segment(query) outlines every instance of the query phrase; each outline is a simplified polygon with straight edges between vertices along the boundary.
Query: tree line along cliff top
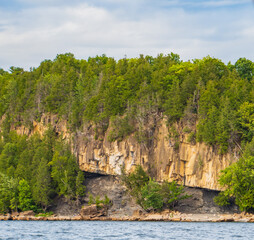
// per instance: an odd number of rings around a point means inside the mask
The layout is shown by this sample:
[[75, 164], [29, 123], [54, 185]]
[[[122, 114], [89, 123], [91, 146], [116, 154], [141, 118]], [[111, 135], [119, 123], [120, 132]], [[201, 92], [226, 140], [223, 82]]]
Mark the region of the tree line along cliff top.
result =
[[254, 86], [253, 82], [254, 68], [254, 63], [246, 58], [241, 58], [234, 64], [229, 63], [226, 65], [218, 59], [210, 57], [183, 62], [177, 54], [159, 55], [155, 57], [141, 55], [137, 58], [115, 60], [104, 55], [84, 60], [75, 59], [72, 53], [58, 54], [54, 61], [48, 60], [42, 61], [39, 67], [26, 71], [18, 67], [11, 67], [9, 72], [0, 69], [0, 116], [3, 120], [1, 128], [7, 130], [11, 124], [22, 125], [32, 128], [32, 121], [40, 119], [43, 113], [50, 113], [57, 114], [59, 118], [67, 120], [70, 130], [74, 132], [82, 128], [85, 123], [90, 122], [95, 126], [98, 131], [103, 133], [108, 127], [110, 121], [115, 129], [110, 136], [112, 141], [123, 138], [131, 133], [136, 132], [140, 142], [145, 141], [147, 136], [144, 124], [148, 116], [165, 116], [169, 123], [182, 121], [185, 125], [190, 127], [194, 141], [204, 142], [209, 145], [217, 146], [221, 155], [238, 145], [245, 144], [252, 140], [254, 132]]

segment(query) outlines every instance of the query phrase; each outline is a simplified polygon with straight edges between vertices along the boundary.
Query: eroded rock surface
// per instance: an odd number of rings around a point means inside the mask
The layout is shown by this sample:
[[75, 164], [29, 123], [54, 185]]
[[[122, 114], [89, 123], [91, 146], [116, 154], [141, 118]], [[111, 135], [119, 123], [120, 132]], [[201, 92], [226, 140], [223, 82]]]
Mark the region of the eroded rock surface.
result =
[[77, 156], [81, 170], [88, 172], [109, 175], [117, 175], [121, 174], [121, 167], [125, 166], [126, 171], [130, 172], [134, 169], [136, 165], [142, 165], [149, 174], [158, 181], [169, 180], [177, 180], [178, 182], [190, 187], [197, 187], [216, 190], [221, 190], [217, 180], [221, 171], [238, 159], [237, 151], [223, 155], [219, 155], [213, 148], [208, 146], [203, 143], [190, 143], [188, 140], [188, 133], [182, 132], [183, 126], [177, 126], [179, 132], [181, 133], [177, 144], [171, 136], [165, 119], [161, 119], [151, 125], [147, 125], [147, 130], [151, 132], [151, 136], [148, 145], [139, 143], [133, 134], [120, 141], [109, 142], [108, 137], [111, 130], [110, 126], [104, 135], [97, 134], [91, 125], [84, 126], [83, 130], [78, 132], [72, 133], [68, 130], [66, 120], [61, 121], [55, 116], [46, 114], [41, 118], [41, 122], [33, 122], [33, 130], [31, 131], [22, 126], [12, 127], [20, 134], [32, 134], [36, 132], [42, 134], [46, 131], [48, 123], [52, 125], [57, 133], [67, 140], [71, 142], [73, 153]]
[[86, 193], [85, 202], [89, 202], [89, 194], [95, 197], [98, 196], [102, 201], [105, 197], [105, 195], [111, 200], [112, 206], [108, 208], [108, 215], [115, 217], [131, 216], [137, 211], [142, 211], [142, 208], [138, 205], [135, 202], [128, 193], [126, 188], [122, 184], [119, 178], [115, 176], [93, 176], [95, 177], [86, 178], [86, 188], [87, 186]]

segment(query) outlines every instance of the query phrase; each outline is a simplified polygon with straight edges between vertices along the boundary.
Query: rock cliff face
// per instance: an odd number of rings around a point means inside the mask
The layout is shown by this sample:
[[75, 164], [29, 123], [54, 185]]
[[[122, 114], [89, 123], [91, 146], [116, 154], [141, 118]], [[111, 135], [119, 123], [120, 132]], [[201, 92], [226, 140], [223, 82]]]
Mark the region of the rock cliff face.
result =
[[54, 127], [55, 131], [65, 139], [71, 142], [73, 152], [77, 157], [81, 170], [88, 172], [109, 175], [117, 175], [121, 174], [121, 167], [124, 166], [127, 172], [132, 171], [136, 165], [142, 165], [149, 174], [158, 181], [169, 180], [176, 180], [189, 187], [197, 187], [215, 190], [220, 190], [217, 180], [221, 171], [238, 159], [237, 153], [233, 154], [219, 155], [213, 148], [201, 143], [192, 144], [187, 141], [188, 134], [182, 132], [179, 137], [177, 146], [169, 136], [169, 131], [165, 119], [158, 121], [153, 129], [152, 138], [152, 142], [149, 147], [147, 145], [138, 143], [133, 134], [121, 141], [109, 142], [108, 140], [109, 128], [105, 134], [101, 136], [96, 135], [91, 125], [87, 126], [80, 132], [72, 133], [68, 130], [66, 121], [59, 121], [57, 117], [52, 115], [44, 115], [39, 122], [33, 122], [33, 131], [29, 131], [24, 126], [12, 128], [20, 134], [25, 134], [29, 135], [38, 132], [41, 134], [47, 129], [47, 125], [50, 124]]

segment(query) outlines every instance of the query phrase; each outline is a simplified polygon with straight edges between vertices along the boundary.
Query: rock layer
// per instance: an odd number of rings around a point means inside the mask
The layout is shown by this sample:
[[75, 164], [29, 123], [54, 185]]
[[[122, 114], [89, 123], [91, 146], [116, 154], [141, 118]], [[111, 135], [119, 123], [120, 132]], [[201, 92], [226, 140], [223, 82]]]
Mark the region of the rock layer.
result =
[[83, 130], [72, 133], [67, 127], [67, 123], [64, 119], [60, 121], [55, 115], [44, 114], [40, 122], [33, 122], [33, 130], [30, 131], [23, 126], [17, 126], [12, 128], [20, 134], [25, 134], [29, 135], [36, 132], [43, 134], [47, 128], [48, 124], [52, 125], [57, 133], [70, 142], [72, 147], [73, 152], [77, 157], [81, 170], [88, 172], [109, 175], [117, 175], [121, 174], [121, 169], [123, 165], [127, 172], [132, 172], [136, 165], [142, 165], [149, 174], [158, 181], [169, 180], [177, 180], [178, 182], [190, 187], [197, 187], [215, 190], [221, 190], [217, 180], [221, 171], [238, 159], [237, 153], [230, 153], [223, 155], [219, 155], [213, 148], [203, 143], [191, 143], [187, 141], [188, 137], [188, 133], [184, 133], [181, 126], [176, 126], [180, 135], [177, 145], [170, 136], [169, 128], [165, 119], [161, 119], [152, 126], [147, 126], [147, 131], [150, 131], [152, 136], [148, 145], [139, 143], [134, 133], [120, 141], [109, 142], [108, 137], [111, 130], [110, 128], [102, 135], [98, 135], [91, 124], [84, 126]]

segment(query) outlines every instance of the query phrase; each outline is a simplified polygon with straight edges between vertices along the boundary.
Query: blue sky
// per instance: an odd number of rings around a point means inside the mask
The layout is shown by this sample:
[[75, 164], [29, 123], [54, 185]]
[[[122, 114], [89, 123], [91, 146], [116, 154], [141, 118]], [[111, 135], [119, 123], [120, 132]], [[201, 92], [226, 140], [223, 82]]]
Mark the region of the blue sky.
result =
[[117, 59], [126, 57], [137, 57], [141, 54], [156, 56], [160, 53], [167, 54], [171, 52], [178, 53], [183, 60], [189, 60], [197, 58], [202, 58], [208, 55], [221, 59], [226, 63], [229, 61], [234, 62], [241, 57], [245, 57], [254, 61], [254, 5], [252, 0], [120, 0], [0, 0], [0, 68], [8, 70], [11, 65], [27, 69], [38, 66], [45, 59], [54, 59], [58, 53], [72, 52], [78, 58], [86, 59], [90, 56], [105, 54]]

